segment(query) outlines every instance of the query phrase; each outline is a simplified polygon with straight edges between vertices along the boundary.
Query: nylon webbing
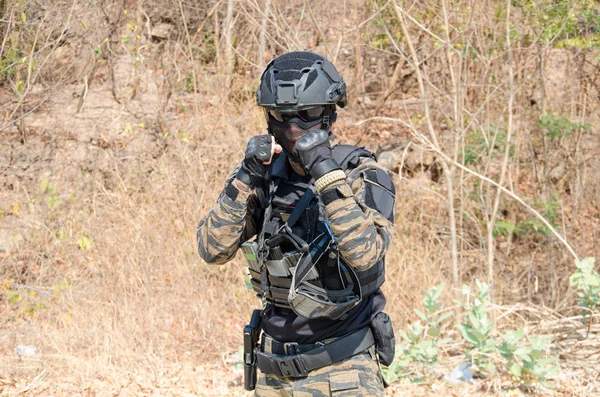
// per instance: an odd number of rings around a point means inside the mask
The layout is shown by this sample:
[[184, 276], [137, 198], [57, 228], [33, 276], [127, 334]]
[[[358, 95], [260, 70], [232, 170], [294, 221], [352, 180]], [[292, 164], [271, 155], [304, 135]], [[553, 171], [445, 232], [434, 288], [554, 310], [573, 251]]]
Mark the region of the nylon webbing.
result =
[[332, 363], [338, 362], [362, 352], [372, 346], [375, 342], [371, 329], [367, 326], [357, 331], [316, 348], [301, 354], [287, 356], [283, 355], [271, 354], [257, 351], [257, 365], [263, 373], [273, 374], [280, 377], [291, 378], [306, 377], [310, 371], [323, 367]]
[[294, 209], [290, 215], [286, 223], [289, 228], [293, 227], [309, 204], [311, 200], [315, 197], [316, 194], [312, 188], [308, 188], [303, 195], [296, 205]]

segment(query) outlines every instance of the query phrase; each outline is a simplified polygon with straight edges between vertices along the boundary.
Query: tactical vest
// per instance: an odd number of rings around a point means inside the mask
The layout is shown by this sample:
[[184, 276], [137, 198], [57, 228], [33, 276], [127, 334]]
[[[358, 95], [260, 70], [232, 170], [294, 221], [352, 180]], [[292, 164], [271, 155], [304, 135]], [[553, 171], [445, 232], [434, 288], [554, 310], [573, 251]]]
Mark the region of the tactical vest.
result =
[[[308, 254], [310, 249], [312, 265], [309, 271], [302, 275], [305, 280], [324, 290], [324, 299], [335, 299], [344, 298], [336, 295], [342, 293], [351, 293], [364, 298], [376, 292], [383, 283], [385, 274], [383, 259], [365, 271], [352, 271], [359, 284], [354, 286], [352, 292], [344, 288], [346, 284], [339, 270], [338, 262], [341, 258], [330, 230], [325, 221], [324, 207], [309, 177], [293, 181], [287, 179], [290, 167], [284, 155], [276, 160], [271, 169], [268, 187], [263, 187], [263, 191], [258, 194], [259, 198], [264, 197], [262, 201], [264, 212], [263, 222], [260, 226], [256, 242], [243, 244], [242, 249], [248, 261], [252, 287], [259, 298], [278, 307], [290, 309], [288, 299], [295, 269], [301, 259]], [[336, 145], [333, 149], [333, 157], [344, 170], [355, 168], [359, 163], [361, 157], [375, 157], [372, 153], [364, 149], [348, 145]]]

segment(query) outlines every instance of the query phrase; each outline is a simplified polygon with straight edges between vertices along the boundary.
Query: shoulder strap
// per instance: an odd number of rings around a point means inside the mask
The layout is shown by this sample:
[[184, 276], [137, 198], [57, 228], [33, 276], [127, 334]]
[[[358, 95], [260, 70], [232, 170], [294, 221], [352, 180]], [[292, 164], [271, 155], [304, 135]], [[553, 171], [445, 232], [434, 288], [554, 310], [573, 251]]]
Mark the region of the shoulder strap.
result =
[[290, 228], [293, 227], [298, 220], [303, 214], [305, 209], [309, 206], [310, 202], [316, 195], [314, 189], [308, 188], [300, 199], [297, 203], [294, 209], [291, 213], [286, 223]]
[[332, 150], [333, 154], [333, 158], [338, 162], [344, 171], [350, 168], [355, 168], [358, 164], [360, 157], [368, 157], [372, 158], [376, 160], [376, 156], [371, 152], [367, 150], [363, 147], [358, 147], [351, 145], [339, 144], [334, 146]]

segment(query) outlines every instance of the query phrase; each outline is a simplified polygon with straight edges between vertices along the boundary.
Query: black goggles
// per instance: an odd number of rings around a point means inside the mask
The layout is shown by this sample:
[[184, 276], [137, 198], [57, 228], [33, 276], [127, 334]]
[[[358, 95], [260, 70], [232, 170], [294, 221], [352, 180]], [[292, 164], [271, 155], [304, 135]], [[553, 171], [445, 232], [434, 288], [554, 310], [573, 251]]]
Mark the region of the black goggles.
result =
[[265, 113], [271, 116], [275, 119], [280, 122], [286, 122], [293, 118], [300, 118], [302, 121], [307, 122], [314, 121], [318, 119], [322, 118], [325, 109], [324, 105], [311, 108], [297, 111], [289, 112], [283, 112], [275, 110], [269, 109], [265, 109]]

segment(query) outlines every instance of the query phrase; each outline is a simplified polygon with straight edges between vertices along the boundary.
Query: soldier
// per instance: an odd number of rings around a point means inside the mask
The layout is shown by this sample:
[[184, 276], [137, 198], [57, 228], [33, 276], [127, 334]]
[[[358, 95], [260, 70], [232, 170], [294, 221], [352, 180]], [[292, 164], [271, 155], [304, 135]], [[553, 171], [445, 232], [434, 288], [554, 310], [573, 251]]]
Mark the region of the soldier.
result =
[[[393, 332], [389, 318], [383, 311], [386, 301], [380, 287], [384, 281], [384, 258], [392, 236], [395, 188], [388, 174], [377, 163], [373, 154], [364, 149], [348, 145], [330, 146], [331, 129], [336, 119], [336, 107], [345, 107], [347, 103], [346, 86], [333, 64], [322, 56], [309, 52], [292, 52], [272, 60], [263, 72], [257, 94], [257, 104], [263, 108], [269, 133], [249, 139], [243, 160], [228, 179], [216, 205], [199, 224], [197, 234], [200, 255], [208, 263], [222, 264], [232, 259], [240, 247], [248, 260], [252, 285], [263, 304], [263, 311], [255, 311], [245, 336], [246, 389], [254, 389], [257, 365], [262, 374], [256, 385], [255, 396], [382, 396], [384, 385], [378, 362], [389, 365], [393, 357]], [[255, 343], [261, 330], [260, 343]]]

